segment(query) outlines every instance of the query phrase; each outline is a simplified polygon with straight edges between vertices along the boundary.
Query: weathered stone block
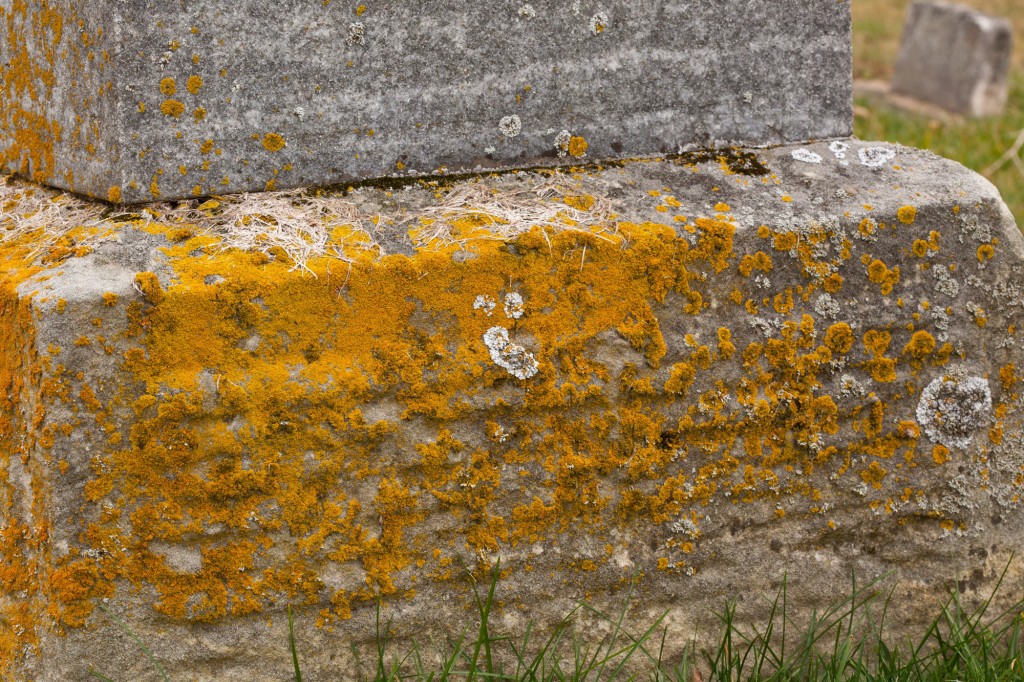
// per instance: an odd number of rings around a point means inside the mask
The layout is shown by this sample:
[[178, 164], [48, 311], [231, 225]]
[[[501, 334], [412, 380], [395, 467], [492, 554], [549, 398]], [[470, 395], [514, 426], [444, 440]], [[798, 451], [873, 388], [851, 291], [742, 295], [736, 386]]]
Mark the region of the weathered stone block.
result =
[[916, 1], [909, 10], [892, 82], [893, 92], [933, 103], [955, 113], [977, 117], [1002, 113], [1008, 94], [1008, 78], [1012, 46], [1012, 26], [1008, 20], [990, 16], [968, 7], [940, 2]]
[[435, 3], [383, 0], [366, 3], [244, 0], [196, 3], [179, 0], [0, 0], [0, 63], [5, 65], [0, 99], [0, 151], [5, 169], [66, 189], [119, 203], [346, 182], [398, 173], [518, 166], [667, 153], [696, 146], [763, 145], [849, 135], [852, 118], [849, 2], [640, 0]]
[[[952, 579], [967, 573], [964, 600], [985, 596], [1010, 555], [1024, 549], [1022, 401], [1023, 240], [995, 189], [979, 176], [928, 153], [895, 146], [840, 141], [750, 153], [692, 155], [567, 174], [513, 174], [444, 186], [424, 184], [322, 196], [263, 196], [194, 205], [153, 205], [143, 213], [106, 216], [101, 206], [8, 185], [0, 262], [0, 639], [3, 679], [86, 681], [90, 665], [126, 679], [147, 679], [146, 660], [94, 605], [100, 598], [130, 623], [177, 680], [285, 679], [289, 672], [284, 606], [295, 605], [307, 672], [312, 679], [349, 679], [353, 669], [350, 645], [369, 645], [378, 594], [400, 638], [439, 639], [473, 617], [460, 559], [482, 578], [497, 559], [507, 571], [498, 594], [502, 624], [557, 620], [580, 599], [618, 604], [635, 574], [643, 614], [670, 608], [675, 644], [707, 631], [721, 599], [776, 589], [788, 575], [794, 617], [835, 598], [837, 585], [891, 571], [900, 596], [892, 623], [920, 625]], [[1021, 565], [1014, 564], [1004, 584], [1006, 598], [1021, 598]], [[72, 222], [39, 232], [51, 214]]]

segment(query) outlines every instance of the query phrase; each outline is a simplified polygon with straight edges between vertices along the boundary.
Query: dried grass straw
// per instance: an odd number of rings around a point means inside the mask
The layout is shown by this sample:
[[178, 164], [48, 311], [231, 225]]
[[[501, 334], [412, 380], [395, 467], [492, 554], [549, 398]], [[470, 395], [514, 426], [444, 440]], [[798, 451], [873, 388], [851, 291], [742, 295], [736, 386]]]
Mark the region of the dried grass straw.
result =
[[[0, 246], [32, 234], [38, 235], [33, 254], [43, 252], [73, 229], [86, 228], [76, 233], [76, 244], [100, 241], [105, 231], [132, 219], [147, 224], [175, 225], [219, 238], [219, 248], [269, 252], [282, 248], [297, 268], [312, 273], [307, 264], [311, 259], [328, 257], [351, 263], [345, 246], [385, 253], [378, 236], [385, 230], [393, 231], [417, 227], [415, 246], [460, 244], [482, 238], [508, 241], [538, 226], [547, 231], [582, 231], [610, 241], [618, 233], [612, 220], [612, 202], [598, 195], [585, 210], [565, 201], [580, 193], [551, 179], [525, 187], [520, 183], [463, 182], [456, 185], [439, 200], [421, 208], [389, 213], [367, 213], [342, 194], [317, 193], [304, 190], [242, 194], [203, 200], [154, 203], [118, 209], [68, 193], [0, 175]], [[468, 217], [484, 223], [491, 236], [460, 237], [456, 225]]]

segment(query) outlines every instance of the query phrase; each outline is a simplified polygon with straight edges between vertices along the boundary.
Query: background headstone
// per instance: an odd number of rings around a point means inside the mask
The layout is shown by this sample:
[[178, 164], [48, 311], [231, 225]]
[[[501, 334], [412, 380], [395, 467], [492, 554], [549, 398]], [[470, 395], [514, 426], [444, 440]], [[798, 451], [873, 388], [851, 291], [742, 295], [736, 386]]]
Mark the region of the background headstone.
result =
[[1008, 21], [987, 15], [964, 6], [935, 2], [915, 2], [909, 11], [892, 82], [893, 94], [911, 96], [940, 106], [955, 113], [976, 117], [998, 114], [1004, 109], [1008, 92], [1008, 77], [1012, 45], [1012, 26]]
[[141, 0], [0, 0], [0, 64], [4, 64], [4, 89], [0, 96], [0, 151], [3, 168], [66, 189], [118, 203], [345, 182], [397, 173], [469, 170], [665, 153], [696, 146], [763, 145], [850, 135], [852, 122], [850, 19], [848, 2], [663, 0], [533, 0], [529, 3], [497, 0], [453, 4], [383, 0], [319, 2], [247, 0], [194, 3]]

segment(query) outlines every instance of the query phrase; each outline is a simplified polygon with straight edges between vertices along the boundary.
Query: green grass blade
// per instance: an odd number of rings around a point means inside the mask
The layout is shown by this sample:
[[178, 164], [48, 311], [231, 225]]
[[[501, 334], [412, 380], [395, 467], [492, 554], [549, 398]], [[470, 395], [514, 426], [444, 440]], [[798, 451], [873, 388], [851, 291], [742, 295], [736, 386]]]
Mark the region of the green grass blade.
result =
[[170, 682], [168, 675], [149, 649], [142, 641], [120, 617], [101, 603], [95, 605], [100, 609], [123, 631], [131, 638], [159, 673], [163, 682]]
[[110, 678], [105, 676], [93, 670], [89, 670], [89, 674], [92, 676], [105, 682], [115, 682]]
[[477, 640], [474, 645], [474, 649], [466, 682], [472, 682], [478, 673], [478, 665], [481, 652], [484, 653], [486, 673], [493, 673], [492, 655], [490, 646], [491, 642], [488, 629], [490, 612], [493, 605], [494, 596], [500, 572], [500, 558], [495, 564], [492, 574], [491, 582], [486, 599], [481, 602], [475, 579], [463, 562], [463, 567], [469, 575], [473, 583], [474, 595], [480, 616], [480, 625]]
[[298, 656], [296, 640], [294, 634], [294, 620], [290, 604], [287, 609], [289, 636], [289, 645], [292, 659], [295, 678], [296, 682], [302, 682], [302, 676]]

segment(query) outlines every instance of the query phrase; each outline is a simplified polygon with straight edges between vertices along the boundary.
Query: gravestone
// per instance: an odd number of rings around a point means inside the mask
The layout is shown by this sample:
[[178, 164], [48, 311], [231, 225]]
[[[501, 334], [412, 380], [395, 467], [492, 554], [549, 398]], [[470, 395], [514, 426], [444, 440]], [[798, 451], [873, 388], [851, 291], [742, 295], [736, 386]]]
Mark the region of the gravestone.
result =
[[263, 0], [194, 3], [145, 0], [2, 0], [0, 63], [5, 65], [0, 120], [0, 156], [4, 169], [65, 189], [119, 203], [340, 183], [381, 175], [470, 170], [668, 153], [691, 147], [774, 144], [851, 134], [850, 18], [846, 2], [811, 3], [773, 0], [719, 3], [654, 0], [533, 0], [529, 3], [495, 0], [459, 5], [390, 0], [275, 3], [271, 11]]
[[[768, 610], [756, 596], [788, 584], [790, 614], [797, 622], [836, 599], [838, 586], [887, 574], [895, 595], [887, 622], [910, 633], [932, 618], [948, 587], [957, 583], [968, 606], [986, 598], [1024, 538], [1021, 331], [1024, 327], [1024, 241], [996, 189], [977, 174], [923, 151], [844, 138], [767, 148], [694, 150], [632, 160], [595, 158], [568, 169], [377, 181], [351, 191], [277, 192], [119, 208], [7, 177], [0, 184], [0, 675], [15, 681], [88, 681], [91, 669], [117, 679], [159, 679], [120, 622], [126, 622], [173, 679], [224, 682], [291, 678], [287, 614], [293, 610], [306, 677], [347, 680], [375, 670], [378, 604], [400, 654], [417, 639], [427, 652], [475, 624], [473, 587], [500, 563], [493, 626], [520, 637], [530, 619], [545, 633], [583, 599], [606, 611], [619, 608], [635, 581], [640, 620], [669, 610], [669, 652], [713, 631], [723, 600], [740, 597], [743, 618]], [[848, 60], [850, 39], [818, 28], [849, 27], [847, 3], [742, 5], [765, 22], [740, 23], [739, 5], [702, 2], [643, 4], [665, 27], [679, 12], [720, 21], [691, 27], [709, 49], [682, 69], [707, 76], [679, 116], [703, 109], [699, 130], [742, 131], [751, 145], [800, 134], [788, 122], [806, 119], [808, 136], [849, 128], [849, 96], [806, 101], [789, 95], [733, 102], [749, 65], [726, 52], [789, 44], [792, 58], [832, 51]], [[96, 30], [123, 5], [155, 11], [154, 30], [180, 26], [164, 4], [98, 3], [78, 7], [80, 23], [61, 23], [57, 4], [3, 4], [7, 26], [43, 25], [52, 46], [74, 38], [85, 67], [104, 58], [99, 40], [121, 41], [133, 28]], [[320, 40], [299, 4], [268, 10], [291, 35], [284, 65]], [[177, 38], [165, 65], [181, 88], [180, 53], [205, 24], [106, 59], [143, 59]], [[38, 79], [51, 95], [76, 92], [55, 115], [70, 122], [91, 77], [79, 71]], [[66, 125], [46, 128], [21, 99], [8, 111], [21, 139], [69, 139]], [[605, 37], [631, 9], [580, 4], [586, 35]], [[210, 44], [280, 45], [254, 4], [238, 3], [256, 27], [248, 40], [217, 31]], [[342, 6], [368, 50], [375, 35], [369, 6]], [[626, 109], [599, 108], [593, 130], [632, 131]], [[440, 28], [430, 56], [473, 32], [461, 16]], [[557, 8], [537, 2], [515, 6], [514, 21], [539, 27]], [[997, 604], [1023, 596], [1020, 562], [1010, 563]], [[635, 112], [666, 94], [640, 90], [618, 104]], [[252, 73], [278, 73], [295, 87], [301, 73], [255, 60]], [[805, 79], [758, 71], [759, 77], [804, 93]], [[596, 72], [613, 74], [631, 61], [614, 51]], [[245, 27], [225, 5], [210, 22]], [[449, 97], [434, 104], [457, 120], [463, 104]], [[747, 105], [761, 108], [765, 128], [748, 128]], [[246, 99], [245, 125], [261, 122], [262, 109]], [[848, 93], [849, 73], [817, 87]], [[615, 137], [590, 134], [589, 158]], [[14, 54], [19, 69], [45, 40]]]
[[[711, 611], [729, 598], [775, 591], [787, 580], [793, 619], [832, 602], [853, 573], [862, 582], [890, 572], [896, 595], [886, 622], [918, 633], [957, 578], [969, 605], [987, 596], [1024, 536], [1020, 329], [1024, 329], [1022, 237], [994, 188], [977, 174], [927, 153], [895, 146], [838, 141], [756, 152], [710, 152], [553, 175], [521, 173], [455, 183], [367, 189], [346, 195], [256, 196], [122, 214], [15, 182], [4, 189], [5, 215], [25, 225], [0, 251], [0, 511], [0, 660], [6, 680], [85, 681], [91, 668], [119, 679], [157, 679], [150, 664], [112, 618], [124, 619], [176, 680], [285, 680], [290, 674], [286, 606], [294, 608], [305, 672], [311, 679], [350, 679], [374, 658], [377, 598], [394, 634], [391, 651], [404, 654], [415, 637], [428, 652], [474, 624], [469, 574], [482, 584], [499, 559], [503, 571], [492, 628], [521, 635], [531, 618], [543, 633], [584, 599], [607, 611], [619, 608], [633, 578], [642, 621], [670, 610], [669, 652], [716, 627]], [[1024, 579], [1019, 561], [1010, 565], [1000, 598], [1018, 598]], [[47, 238], [31, 220], [82, 226]], [[744, 616], [764, 612], [754, 596], [740, 604]]]
[[938, 105], [951, 112], [974, 117], [997, 115], [1004, 110], [1008, 94], [1008, 79], [1012, 46], [1012, 27], [1009, 21], [987, 15], [968, 7], [940, 2], [917, 1], [910, 7], [892, 82], [892, 91]]

